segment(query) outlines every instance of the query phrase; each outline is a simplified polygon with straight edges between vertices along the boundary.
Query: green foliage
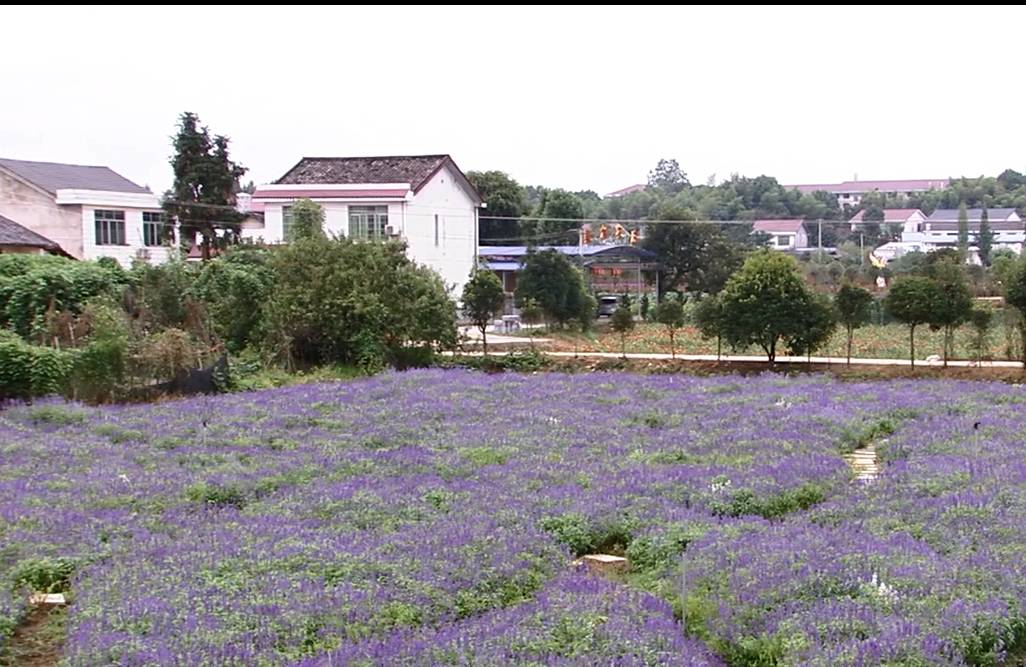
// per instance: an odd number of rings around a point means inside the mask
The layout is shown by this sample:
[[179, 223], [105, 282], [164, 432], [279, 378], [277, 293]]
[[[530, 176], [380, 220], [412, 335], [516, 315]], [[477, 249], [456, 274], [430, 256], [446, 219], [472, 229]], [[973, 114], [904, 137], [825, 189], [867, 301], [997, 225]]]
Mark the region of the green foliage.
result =
[[966, 206], [964, 202], [959, 205], [958, 222], [958, 253], [963, 263], [968, 256], [969, 240], [969, 226]]
[[12, 572], [12, 579], [16, 589], [27, 588], [33, 592], [46, 593], [67, 593], [70, 589], [70, 580], [77, 567], [77, 563], [70, 558], [59, 557], [55, 558], [38, 558], [21, 561], [14, 568]]
[[993, 245], [995, 239], [995, 235], [989, 223], [989, 214], [986, 206], [983, 206], [981, 214], [979, 230], [976, 240], [979, 256], [984, 267], [991, 266]]
[[854, 330], [869, 322], [873, 300], [872, 294], [863, 288], [849, 284], [841, 286], [835, 297], [834, 306], [838, 321], [845, 328], [847, 339], [847, 360], [850, 365], [852, 345]]
[[372, 370], [395, 360], [405, 346], [435, 346], [452, 347], [455, 343], [455, 307], [438, 275], [409, 261], [403, 245], [396, 243], [363, 243], [349, 240], [311, 237], [277, 248], [270, 263], [275, 273], [274, 289], [268, 297], [265, 344], [271, 353], [290, 362], [309, 364], [341, 362]]
[[542, 370], [550, 365], [549, 358], [533, 349], [497, 357], [460, 357], [455, 363], [460, 366], [488, 372], [500, 372], [505, 371], [527, 373]]
[[968, 320], [972, 326], [973, 330], [972, 348], [977, 361], [978, 362], [982, 361], [990, 344], [989, 340], [993, 319], [993, 312], [988, 308], [976, 307], [971, 310]]
[[0, 399], [26, 399], [38, 396], [61, 393], [66, 386], [73, 361], [71, 354], [53, 348], [30, 345], [22, 341], [7, 339], [0, 341]]
[[100, 296], [118, 298], [128, 281], [120, 267], [115, 268], [107, 267], [95, 262], [82, 262], [50, 256], [0, 255], [0, 322], [24, 337], [47, 343], [48, 317], [64, 311], [80, 313], [90, 299]]
[[794, 355], [810, 355], [828, 342], [837, 325], [836, 315], [830, 300], [826, 295], [818, 294], [812, 294], [809, 298], [798, 322], [800, 327], [799, 332], [791, 337], [788, 341], [788, 353]]
[[193, 296], [204, 303], [215, 332], [231, 351], [238, 352], [249, 346], [258, 344], [264, 334], [264, 305], [269, 298], [275, 284], [275, 274], [271, 264], [271, 253], [264, 248], [244, 246], [235, 246], [222, 256], [205, 263], [191, 288]]
[[200, 127], [198, 115], [186, 111], [179, 116], [178, 131], [173, 140], [173, 155], [170, 161], [174, 176], [174, 183], [168, 197], [162, 205], [169, 218], [179, 223], [183, 242], [191, 242], [197, 234], [202, 236], [203, 259], [209, 259], [211, 247], [222, 247], [238, 237], [240, 223], [244, 216], [235, 209], [236, 193], [239, 189], [239, 180], [247, 171], [229, 158], [229, 139], [222, 135], [211, 136], [208, 127]]
[[648, 187], [659, 189], [669, 194], [675, 194], [691, 186], [689, 180], [675, 159], [660, 159], [655, 167], [648, 175]]
[[726, 328], [726, 323], [722, 300], [720, 295], [711, 295], [699, 300], [693, 311], [693, 320], [702, 337], [707, 339], [716, 338], [717, 342], [717, 358], [719, 359], [721, 351], [721, 344]]
[[963, 264], [951, 262], [939, 262], [932, 265], [930, 273], [937, 286], [939, 296], [928, 321], [931, 328], [944, 330], [943, 355], [945, 366], [952, 351], [954, 330], [967, 320], [972, 310], [972, 297], [967, 284]]
[[[481, 172], [471, 171], [466, 174], [468, 179], [479, 193], [486, 205], [480, 220], [480, 241], [482, 245], [518, 242], [505, 239], [515, 239], [519, 234], [519, 222], [515, 219], [529, 213], [530, 207], [524, 188], [502, 171], [491, 171]], [[491, 216], [506, 218], [514, 218], [501, 220], [491, 219]]]
[[186, 496], [189, 501], [196, 503], [218, 507], [229, 507], [242, 508], [246, 502], [246, 495], [242, 489], [233, 485], [223, 485], [204, 482], [190, 486], [186, 490]]
[[302, 238], [319, 237], [324, 236], [324, 222], [325, 218], [324, 209], [317, 203], [307, 198], [296, 200], [292, 205], [290, 209], [292, 220], [285, 240], [291, 242]]
[[465, 283], [462, 294], [463, 311], [466, 316], [481, 331], [484, 354], [487, 354], [487, 340], [486, 329], [496, 315], [502, 312], [505, 300], [505, 296], [502, 284], [498, 277], [494, 272], [484, 269], [473, 269], [469, 280]]
[[740, 270], [731, 277], [721, 295], [722, 317], [719, 322], [723, 337], [735, 348], [757, 345], [766, 353], [771, 364], [775, 361], [778, 345], [782, 341], [804, 347], [808, 345], [801, 337], [809, 334], [810, 313], [814, 308], [812, 294], [803, 282], [796, 262], [789, 256], [763, 249], [750, 256]]
[[[729, 238], [715, 226], [696, 223], [692, 224], [671, 224], [653, 225], [642, 241], [643, 247], [657, 255], [662, 266], [661, 288], [665, 290], [682, 289], [694, 292], [715, 294], [721, 290], [731, 274], [740, 267], [744, 259], [742, 246]], [[671, 206], [660, 208], [657, 213], [661, 219], [690, 219], [695, 216], [692, 212]]]
[[675, 358], [675, 339], [676, 333], [679, 328], [683, 327], [686, 322], [684, 309], [681, 299], [668, 295], [656, 308], [656, 320], [667, 328], [671, 346], [671, 356]]
[[639, 314], [642, 320], [647, 320], [649, 315], [650, 307], [650, 303], [649, 298], [647, 292], [641, 296], [639, 307]]
[[1004, 287], [1006, 302], [1018, 310], [1018, 316], [1015, 320], [1021, 339], [1020, 351], [1023, 357], [1024, 365], [1026, 365], [1026, 257], [1022, 257], [1008, 273]]
[[539, 252], [532, 250], [525, 256], [523, 268], [518, 278], [518, 286], [516, 292], [516, 302], [521, 308], [528, 298], [533, 299], [543, 311], [548, 319], [562, 326], [577, 318], [580, 313], [588, 295], [583, 276], [571, 259], [559, 252], [551, 249]]
[[182, 261], [171, 261], [162, 264], [154, 265], [144, 262], [139, 262], [134, 265], [130, 274], [131, 284], [126, 298], [128, 311], [144, 332], [153, 332], [169, 326], [184, 327], [189, 317], [189, 303], [190, 289], [196, 278], [195, 267]]
[[936, 281], [930, 278], [919, 276], [909, 276], [896, 281], [884, 301], [886, 312], [895, 319], [909, 326], [910, 338], [910, 357], [914, 367], [915, 357], [914, 334], [916, 326], [931, 322], [934, 311], [943, 307], [940, 303], [943, 297]]
[[47, 405], [34, 408], [29, 412], [29, 418], [35, 423], [59, 426], [63, 426], [80, 423], [85, 421], [87, 415], [84, 411], [76, 409], [70, 409], [64, 406], [58, 405]]
[[611, 328], [620, 335], [622, 348], [622, 355], [626, 359], [626, 337], [634, 328], [635, 324], [632, 312], [629, 307], [621, 305], [614, 312], [611, 318]]
[[559, 188], [555, 189], [545, 189], [542, 193], [541, 199], [534, 216], [540, 219], [527, 221], [522, 225], [523, 229], [528, 235], [550, 235], [558, 238], [557, 243], [566, 243], [576, 241], [576, 233], [580, 223], [576, 221], [585, 217], [584, 202], [575, 194]]

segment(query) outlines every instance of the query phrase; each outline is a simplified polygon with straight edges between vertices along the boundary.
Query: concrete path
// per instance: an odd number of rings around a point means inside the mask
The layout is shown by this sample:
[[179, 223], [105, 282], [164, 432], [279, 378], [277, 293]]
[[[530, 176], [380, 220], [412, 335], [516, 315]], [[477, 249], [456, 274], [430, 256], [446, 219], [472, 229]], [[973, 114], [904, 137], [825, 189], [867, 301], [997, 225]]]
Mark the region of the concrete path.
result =
[[844, 457], [853, 470], [857, 481], [868, 482], [875, 480], [880, 472], [880, 466], [877, 458], [874, 444], [870, 443], [865, 447], [857, 449]]
[[[489, 345], [512, 344], [520, 344], [531, 345], [531, 338], [524, 336], [514, 336], [498, 333], [489, 330], [487, 334], [487, 341]], [[475, 327], [461, 327], [460, 333], [475, 342], [481, 341], [481, 333], [479, 329]], [[534, 344], [550, 342], [550, 338], [534, 337]]]
[[[948, 362], [948, 367], [1019, 368], [1023, 368], [1023, 363], [1014, 361], [984, 361], [980, 363], [964, 360], [952, 360]], [[554, 357], [576, 357], [617, 359], [622, 357], [621, 353], [609, 352], [583, 352], [538, 350], [538, 352]], [[850, 365], [895, 366], [911, 366], [910, 359], [878, 359], [853, 357]], [[766, 362], [766, 357], [761, 355], [721, 355], [720, 362]], [[814, 365], [844, 366], [847, 360], [842, 357], [824, 357], [812, 356], [810, 362]], [[672, 358], [668, 353], [627, 353], [627, 359], [668, 360]], [[715, 354], [677, 354], [676, 359], [687, 361], [718, 361]], [[809, 360], [806, 356], [777, 356], [777, 363], [807, 364]], [[917, 359], [914, 366], [936, 368], [944, 365], [941, 361]], [[513, 339], [514, 337], [490, 336], [489, 341], [490, 345], [497, 338]], [[530, 338], [520, 338], [516, 342], [530, 343]], [[506, 351], [498, 351], [493, 354], [511, 354]], [[546, 339], [536, 338], [534, 342], [539, 343]]]

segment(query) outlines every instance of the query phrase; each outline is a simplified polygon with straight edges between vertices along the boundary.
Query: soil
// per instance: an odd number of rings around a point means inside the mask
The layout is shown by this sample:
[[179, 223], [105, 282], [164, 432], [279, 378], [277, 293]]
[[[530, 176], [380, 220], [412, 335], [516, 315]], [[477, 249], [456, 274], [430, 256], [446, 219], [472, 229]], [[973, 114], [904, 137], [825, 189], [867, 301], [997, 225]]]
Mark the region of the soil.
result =
[[64, 608], [37, 606], [31, 610], [23, 621], [15, 630], [12, 636], [0, 652], [0, 667], [55, 667], [59, 662], [64, 640], [64, 622], [65, 612]]

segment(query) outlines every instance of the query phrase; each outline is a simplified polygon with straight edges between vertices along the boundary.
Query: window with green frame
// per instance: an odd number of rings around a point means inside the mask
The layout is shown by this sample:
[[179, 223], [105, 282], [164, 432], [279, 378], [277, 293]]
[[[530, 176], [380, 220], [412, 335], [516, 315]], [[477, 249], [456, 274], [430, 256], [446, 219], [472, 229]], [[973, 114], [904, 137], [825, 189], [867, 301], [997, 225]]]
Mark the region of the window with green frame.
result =
[[348, 234], [349, 238], [359, 240], [381, 240], [386, 238], [385, 229], [388, 224], [388, 206], [349, 206], [349, 225]]
[[293, 227], [294, 223], [294, 219], [291, 206], [283, 206], [282, 210], [283, 232], [283, 240], [286, 242], [292, 241], [294, 232]]

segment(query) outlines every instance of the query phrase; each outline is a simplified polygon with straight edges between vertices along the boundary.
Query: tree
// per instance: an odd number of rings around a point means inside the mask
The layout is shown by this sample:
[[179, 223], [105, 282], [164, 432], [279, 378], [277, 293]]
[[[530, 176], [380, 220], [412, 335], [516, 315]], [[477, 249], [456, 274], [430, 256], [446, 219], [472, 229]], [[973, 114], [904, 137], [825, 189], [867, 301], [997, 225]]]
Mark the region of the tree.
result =
[[535, 299], [531, 298], [526, 298], [520, 307], [520, 316], [522, 321], [532, 327], [529, 331], [530, 337], [530, 344], [533, 349], [534, 346], [534, 337], [535, 331], [534, 327], [542, 321], [544, 314], [541, 308]]
[[684, 326], [686, 320], [682, 302], [677, 298], [667, 297], [656, 307], [656, 320], [667, 328], [667, 332], [670, 340], [671, 354], [671, 358], [675, 358], [675, 336], [678, 329]]
[[729, 239], [716, 227], [706, 224], [686, 224], [652, 224], [641, 245], [656, 254], [663, 268], [660, 288], [664, 290], [685, 289], [692, 292], [715, 293], [721, 290], [731, 274], [742, 266], [744, 255], [741, 246]]
[[1005, 284], [1005, 299], [1008, 304], [1015, 307], [1019, 312], [1020, 316], [1017, 321], [1022, 343], [1021, 348], [1024, 368], [1026, 368], [1026, 257], [1022, 257], [1017, 263], [1014, 270], [1010, 271]]
[[954, 331], [969, 318], [972, 308], [972, 298], [965, 276], [964, 265], [951, 262], [937, 262], [929, 267], [929, 275], [936, 283], [940, 297], [932, 311], [929, 323], [932, 329], [943, 330], [943, 363], [945, 368], [953, 349]]
[[483, 269], [474, 269], [471, 273], [470, 279], [465, 283], [462, 294], [463, 309], [467, 316], [481, 332], [482, 338], [483, 353], [487, 357], [487, 346], [486, 329], [497, 314], [502, 312], [505, 297], [502, 283], [494, 272]]
[[621, 341], [622, 357], [626, 360], [626, 337], [635, 325], [632, 313], [629, 307], [621, 305], [613, 314], [611, 318], [611, 327], [620, 335]]
[[978, 366], [981, 365], [983, 359], [988, 353], [990, 331], [993, 319], [993, 312], [988, 308], [982, 308], [978, 307], [972, 309], [968, 319], [973, 328], [973, 348]]
[[789, 342], [806, 332], [807, 309], [811, 307], [812, 296], [802, 279], [798, 265], [793, 258], [764, 248], [750, 256], [739, 271], [730, 278], [721, 294], [722, 298], [724, 337], [735, 349], [757, 344], [766, 354], [771, 365], [775, 362], [778, 345], [781, 341]]
[[893, 286], [884, 301], [885, 310], [893, 317], [908, 326], [910, 333], [910, 359], [913, 369], [915, 358], [914, 335], [916, 326], [930, 322], [934, 311], [942, 297], [936, 281], [930, 278], [919, 276], [912, 276], [898, 279]]
[[694, 310], [694, 318], [696, 326], [703, 338], [716, 338], [717, 344], [717, 362], [721, 360], [722, 342], [725, 325], [722, 303], [719, 295], [710, 295], [699, 300]]
[[576, 221], [585, 217], [583, 202], [575, 195], [563, 189], [548, 189], [542, 192], [542, 198], [535, 217], [539, 218], [524, 227], [534, 235], [542, 235], [551, 236], [554, 241], [566, 244], [577, 242], [576, 232], [581, 223]]
[[870, 292], [860, 287], [849, 284], [845, 284], [839, 290], [834, 301], [838, 321], [845, 327], [846, 335], [846, 364], [850, 366], [854, 333], [855, 329], [868, 322], [871, 314], [870, 308], [873, 298]]
[[234, 352], [239, 352], [248, 346], [259, 343], [264, 332], [264, 305], [270, 297], [275, 285], [275, 274], [271, 266], [271, 252], [264, 248], [241, 244], [230, 249], [223, 255], [205, 263], [190, 290], [191, 294], [205, 305], [216, 334]]
[[309, 237], [275, 248], [271, 263], [275, 273], [274, 284], [266, 305], [265, 343], [269, 352], [290, 362], [309, 363], [352, 363], [369, 370], [376, 369], [387, 363], [402, 365], [411, 355], [430, 352], [435, 346], [452, 347], [456, 341], [455, 308], [440, 277], [431, 270], [413, 263], [407, 256], [405, 246], [399, 242], [363, 243], [344, 238]]
[[643, 321], [647, 320], [650, 308], [650, 303], [649, 298], [647, 293], [644, 293], [641, 298], [639, 304], [639, 315]]
[[529, 251], [524, 260], [523, 268], [518, 278], [518, 285], [515, 296], [518, 307], [522, 307], [527, 299], [533, 299], [543, 311], [547, 319], [562, 326], [574, 319], [581, 312], [582, 304], [588, 294], [582, 273], [569, 257], [555, 250], [549, 249], [544, 251]]
[[304, 198], [296, 201], [291, 208], [292, 221], [286, 241], [292, 241], [303, 238], [318, 237], [324, 237], [324, 222], [325, 218], [324, 209], [314, 201]]
[[[598, 300], [591, 294], [585, 294], [580, 304], [579, 310], [573, 321], [576, 323], [582, 335], [590, 331], [597, 316]], [[576, 359], [578, 352], [578, 339], [575, 335], [574, 340], [574, 353]]]
[[[515, 219], [527, 214], [530, 208], [525, 189], [505, 172], [493, 170], [484, 172], [472, 171], [466, 173], [467, 178], [478, 192], [486, 205], [481, 214], [479, 233], [481, 244], [490, 245], [518, 244], [515, 240], [521, 233], [519, 220]], [[513, 219], [492, 219], [492, 216]]]
[[985, 206], [981, 212], [979, 231], [977, 237], [977, 245], [980, 259], [983, 266], [988, 268], [991, 264], [991, 255], [995, 236], [990, 226], [989, 221], [988, 211]]
[[682, 170], [676, 159], [660, 159], [655, 168], [648, 174], [648, 183], [649, 187], [661, 189], [669, 194], [675, 194], [680, 192], [690, 186], [687, 176]]
[[963, 262], [968, 258], [969, 239], [969, 232], [968, 217], [965, 203], [963, 202], [959, 205], [958, 222], [958, 252]]
[[829, 339], [837, 325], [837, 319], [829, 297], [822, 294], [811, 293], [799, 321], [800, 325], [800, 331], [788, 340], [788, 352], [792, 355], [806, 355], [811, 364], [811, 354], [823, 346]]
[[211, 136], [207, 127], [200, 127], [198, 115], [186, 111], [179, 118], [178, 131], [173, 140], [174, 154], [170, 161], [174, 176], [174, 183], [169, 198], [164, 198], [163, 207], [169, 218], [177, 221], [184, 241], [194, 240], [196, 233], [202, 236], [202, 255], [205, 260], [210, 258], [212, 247], [229, 243], [237, 238], [244, 215], [235, 209], [236, 193], [239, 189], [239, 180], [247, 170], [229, 158], [229, 139], [222, 135]]

